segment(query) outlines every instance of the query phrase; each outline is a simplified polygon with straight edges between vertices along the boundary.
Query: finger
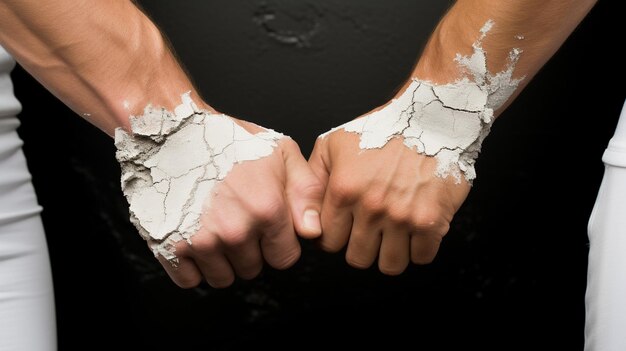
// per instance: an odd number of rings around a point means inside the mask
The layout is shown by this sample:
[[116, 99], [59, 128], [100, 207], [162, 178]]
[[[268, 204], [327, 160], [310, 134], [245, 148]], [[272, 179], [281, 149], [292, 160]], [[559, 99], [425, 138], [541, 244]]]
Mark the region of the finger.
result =
[[265, 233], [261, 237], [261, 248], [263, 256], [270, 266], [277, 269], [285, 269], [290, 267], [299, 259], [301, 252], [300, 245], [295, 234], [291, 220], [286, 215], [287, 220], [265, 229]]
[[382, 238], [378, 265], [381, 272], [387, 275], [398, 275], [404, 271], [408, 265], [410, 260], [410, 238], [406, 230], [399, 226], [391, 225], [390, 227], [384, 228]]
[[351, 211], [351, 207], [335, 207], [331, 200], [332, 196], [328, 191], [324, 198], [323, 208], [321, 216], [321, 221], [323, 230], [323, 234], [320, 240], [320, 245], [325, 251], [332, 252], [336, 252], [342, 249], [348, 242], [353, 223], [353, 216]]
[[215, 288], [224, 288], [229, 286], [235, 281], [235, 275], [232, 266], [224, 255], [217, 251], [212, 253], [196, 254], [194, 257], [197, 265], [208, 284]]
[[231, 265], [223, 254], [224, 246], [215, 234], [213, 234], [207, 227], [202, 232], [198, 233], [193, 237], [191, 246], [181, 242], [179, 246], [184, 244], [186, 246], [181, 248], [181, 253], [187, 252], [187, 255], [191, 257], [209, 285], [216, 288], [224, 288], [231, 285], [234, 282], [235, 276]]
[[[449, 230], [449, 224], [455, 211], [451, 207], [446, 207], [440, 203], [440, 199], [436, 197], [436, 192], [422, 192], [421, 197], [422, 202], [413, 201], [419, 205], [413, 207], [414, 212], [410, 221], [408, 230], [411, 235], [411, 261], [416, 264], [429, 264], [435, 257], [443, 238]], [[460, 193], [464, 193], [463, 188]], [[462, 197], [467, 194], [461, 194]]]
[[158, 255], [158, 259], [161, 264], [173, 282], [180, 287], [186, 289], [196, 287], [202, 280], [202, 276], [201, 272], [192, 259], [185, 257], [181, 257], [177, 258], [177, 263], [175, 264], [166, 259], [162, 255]]
[[380, 228], [377, 227], [373, 221], [367, 221], [362, 215], [357, 214], [354, 221], [346, 253], [346, 261], [350, 266], [361, 269], [365, 269], [371, 266], [377, 258], [379, 252], [382, 239], [382, 234]]
[[305, 238], [314, 238], [319, 237], [322, 233], [320, 218], [321, 207], [324, 188], [318, 177], [314, 174], [309, 165], [302, 155], [298, 146], [292, 139], [283, 143], [283, 154], [286, 168], [287, 178], [285, 190], [286, 196], [290, 207], [294, 228], [299, 235]]
[[261, 251], [258, 240], [254, 235], [252, 237], [239, 245], [227, 247], [226, 250], [226, 257], [233, 267], [236, 275], [244, 279], [253, 279], [261, 272], [263, 265], [263, 261]]
[[325, 190], [322, 206], [321, 221], [323, 233], [320, 240], [320, 245], [325, 251], [334, 252], [341, 250], [347, 243], [351, 231], [353, 219], [351, 211], [351, 207], [342, 207], [338, 206], [339, 202], [334, 201], [335, 198], [328, 188], [330, 170], [328, 166], [327, 158], [325, 154], [327, 139], [323, 138], [318, 138], [313, 151], [309, 160], [309, 164], [314, 172], [322, 183]]
[[411, 262], [418, 264], [426, 264], [431, 263], [434, 259], [437, 253], [440, 246], [441, 240], [441, 236], [437, 235], [438, 236], [431, 235], [415, 234], [411, 236], [410, 251]]
[[324, 190], [327, 186], [329, 177], [330, 169], [325, 161], [326, 157], [324, 151], [326, 146], [327, 140], [324, 138], [318, 138], [315, 144], [314, 148], [308, 161], [310, 167], [312, 171], [318, 178], [322, 183]]

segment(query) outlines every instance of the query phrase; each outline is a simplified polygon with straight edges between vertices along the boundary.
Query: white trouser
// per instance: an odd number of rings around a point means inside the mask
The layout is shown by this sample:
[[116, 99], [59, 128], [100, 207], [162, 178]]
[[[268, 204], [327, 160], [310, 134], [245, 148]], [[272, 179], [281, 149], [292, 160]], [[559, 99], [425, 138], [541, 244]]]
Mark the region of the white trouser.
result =
[[56, 336], [54, 302], [51, 274], [45, 237], [39, 214], [41, 209], [37, 201], [21, 147], [22, 143], [15, 130], [19, 124], [17, 118], [7, 115], [8, 111], [15, 112], [16, 102], [12, 94], [12, 87], [7, 68], [8, 62], [6, 54], [0, 46], [0, 351], [41, 351], [56, 350]]
[[585, 351], [626, 351], [626, 103], [625, 105], [616, 132], [604, 154], [605, 173], [589, 223], [588, 233], [590, 244], [586, 301]]

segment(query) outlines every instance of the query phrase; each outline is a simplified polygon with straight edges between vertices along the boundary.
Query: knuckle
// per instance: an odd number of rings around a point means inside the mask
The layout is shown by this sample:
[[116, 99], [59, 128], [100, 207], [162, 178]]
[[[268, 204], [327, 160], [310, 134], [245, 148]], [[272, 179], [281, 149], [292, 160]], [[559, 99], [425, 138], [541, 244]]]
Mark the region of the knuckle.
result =
[[444, 222], [446, 223], [442, 223], [439, 227], [437, 233], [439, 237], [439, 242], [441, 241], [443, 237], [447, 234], [450, 228], [450, 223], [448, 222]]
[[370, 214], [378, 215], [382, 214], [386, 212], [385, 198], [385, 194], [381, 192], [377, 191], [369, 191], [363, 198], [361, 202], [362, 207]]
[[179, 277], [175, 280], [174, 281], [175, 284], [181, 288], [185, 289], [189, 289], [197, 287], [201, 282], [203, 280], [198, 276], [196, 277]]
[[442, 226], [443, 220], [443, 216], [440, 210], [436, 208], [429, 208], [426, 207], [422, 208], [414, 214], [411, 220], [411, 224], [414, 228], [418, 230], [423, 230], [432, 231]]
[[379, 268], [380, 272], [386, 275], [391, 276], [395, 276], [399, 275], [405, 271], [406, 267], [405, 265], [381, 264], [379, 264]]
[[411, 209], [406, 207], [399, 207], [395, 206], [387, 210], [387, 216], [391, 222], [398, 224], [411, 224]]
[[252, 209], [252, 215], [254, 219], [259, 223], [268, 225], [274, 223], [278, 219], [280, 219], [284, 217], [286, 209], [284, 201], [282, 196], [274, 195], [265, 197], [263, 201], [258, 201]]
[[392, 254], [382, 255], [378, 262], [378, 267], [381, 272], [386, 275], [394, 276], [399, 275], [406, 269], [410, 261], [409, 252], [407, 252], [405, 256], [396, 253]]
[[261, 265], [256, 266], [247, 268], [245, 272], [240, 272], [239, 275], [242, 279], [249, 280], [256, 278], [261, 273], [262, 269], [262, 265]]
[[367, 261], [357, 257], [355, 257], [351, 255], [347, 255], [346, 258], [346, 262], [352, 267], [358, 269], [365, 269], [369, 268], [372, 264], [372, 262], [367, 262]]
[[295, 142], [292, 138], [288, 137], [287, 138], [283, 138], [283, 140], [281, 140], [281, 148], [290, 152], [292, 152], [301, 153], [300, 148], [297, 142]]
[[433, 262], [436, 256], [436, 254], [428, 254], [426, 255], [413, 255], [411, 259], [411, 260], [414, 264], [421, 265], [425, 265], [429, 264]]
[[319, 146], [324, 140], [324, 138], [318, 137], [317, 137], [314, 143], [314, 146]]
[[344, 244], [337, 240], [331, 239], [327, 236], [329, 235], [327, 233], [325, 237], [323, 234], [322, 239], [319, 243], [319, 246], [323, 251], [331, 253], [337, 253], [343, 248]]
[[358, 191], [352, 180], [346, 178], [342, 176], [337, 176], [332, 178], [328, 186], [329, 192], [330, 192], [331, 200], [333, 205], [339, 207], [354, 203], [354, 202], [358, 197]]
[[[219, 245], [217, 238], [211, 234], [201, 235], [195, 235], [191, 240], [191, 245], [185, 245], [184, 246], [181, 251], [181, 255], [187, 252], [187, 250], [191, 250], [204, 253], [208, 252], [212, 252], [217, 250]], [[186, 242], [182, 243], [186, 244]]]
[[301, 250], [299, 246], [297, 246], [287, 251], [286, 251], [281, 255], [272, 259], [272, 260], [268, 262], [272, 267], [279, 270], [283, 270], [288, 268], [294, 265], [299, 259], [301, 254]]
[[314, 148], [312, 149], [317, 150], [324, 146], [323, 145], [326, 140], [326, 138], [317, 137], [314, 144]]
[[207, 279], [207, 282], [211, 287], [219, 289], [226, 288], [233, 284], [235, 279], [234, 276], [227, 276], [229, 277], [224, 277]]
[[237, 247], [242, 245], [248, 240], [250, 236], [250, 232], [244, 226], [238, 225], [234, 225], [228, 228], [223, 228], [217, 235], [223, 244], [229, 247]]
[[323, 185], [316, 176], [308, 179], [299, 181], [296, 186], [296, 188], [300, 194], [306, 194], [313, 198], [320, 199], [323, 197], [325, 189]]

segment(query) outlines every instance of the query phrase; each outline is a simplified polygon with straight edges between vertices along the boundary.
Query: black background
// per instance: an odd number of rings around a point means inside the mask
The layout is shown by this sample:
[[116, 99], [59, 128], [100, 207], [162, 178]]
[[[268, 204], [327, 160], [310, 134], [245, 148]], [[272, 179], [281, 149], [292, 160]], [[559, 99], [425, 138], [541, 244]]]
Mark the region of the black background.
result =
[[[183, 291], [169, 281], [129, 222], [126, 205], [119, 189], [119, 171], [110, 139], [72, 113], [19, 68], [13, 72], [18, 97], [24, 106], [20, 131], [43, 212], [55, 280], [60, 350], [115, 349], [130, 346], [148, 350], [193, 349], [229, 350], [247, 347], [314, 348], [342, 345], [358, 348], [380, 344], [386, 349], [398, 349], [407, 343], [411, 349], [436, 350], [582, 350], [587, 246], [586, 225], [602, 175], [601, 156], [615, 126], [626, 91], [609, 87], [624, 82], [623, 58], [614, 51], [624, 43], [618, 28], [621, 19], [616, 3], [601, 1], [555, 56], [495, 124], [478, 163], [478, 177], [472, 193], [456, 217], [434, 264], [413, 267], [399, 277], [385, 277], [374, 268], [363, 272], [346, 266], [342, 254], [325, 254], [307, 242], [299, 264], [287, 271], [265, 270], [261, 277], [220, 291], [205, 286]], [[309, 154], [316, 135], [388, 101], [408, 75], [429, 34], [449, 3], [445, 1], [322, 0], [170, 1], [140, 2], [167, 34], [207, 101], [220, 111], [287, 133], [299, 141], [305, 155]], [[614, 41], [615, 47], [601, 43]]]

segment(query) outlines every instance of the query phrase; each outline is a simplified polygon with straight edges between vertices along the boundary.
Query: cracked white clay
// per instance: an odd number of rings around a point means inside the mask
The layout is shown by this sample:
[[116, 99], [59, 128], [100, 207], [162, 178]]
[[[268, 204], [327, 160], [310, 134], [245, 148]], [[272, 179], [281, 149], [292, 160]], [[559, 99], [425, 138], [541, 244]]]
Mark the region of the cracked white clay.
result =
[[130, 206], [131, 221], [156, 255], [161, 255], [173, 263], [177, 263], [174, 247], [177, 242], [185, 239], [190, 245], [192, 237], [200, 227], [200, 217], [210, 204], [211, 192], [215, 185], [224, 179], [235, 164], [264, 157], [270, 155], [283, 135], [272, 130], [252, 134], [237, 124], [228, 116], [199, 110], [188, 94], [183, 94], [182, 103], [172, 112], [147, 106], [143, 115], [130, 117], [132, 135], [120, 128], [115, 132], [116, 157], [122, 168], [121, 186]]
[[319, 136], [322, 138], [338, 130], [360, 134], [359, 147], [364, 150], [384, 147], [393, 138], [402, 138], [404, 145], [420, 153], [437, 159], [437, 176], [444, 178], [451, 174], [459, 182], [462, 174], [469, 183], [476, 177], [474, 165], [484, 139], [488, 134], [494, 119], [494, 111], [501, 107], [513, 93], [523, 78], [513, 79], [512, 75], [522, 50], [515, 48], [510, 51], [506, 67], [500, 72], [493, 74], [487, 70], [486, 52], [482, 49], [482, 41], [495, 23], [489, 19], [481, 29], [481, 36], [473, 45], [473, 54], [469, 56], [457, 55], [455, 59], [464, 75], [452, 83], [440, 85], [418, 79], [414, 79], [404, 93], [381, 109], [337, 127]]

